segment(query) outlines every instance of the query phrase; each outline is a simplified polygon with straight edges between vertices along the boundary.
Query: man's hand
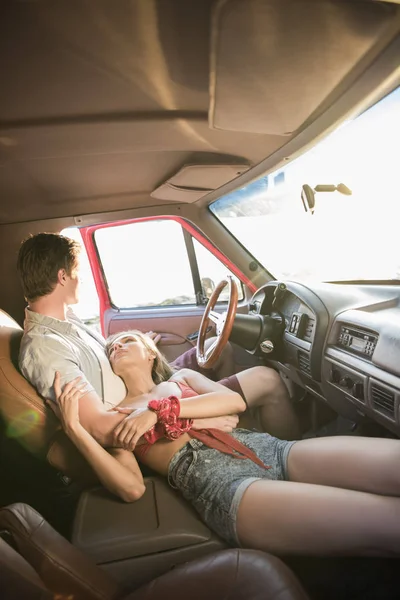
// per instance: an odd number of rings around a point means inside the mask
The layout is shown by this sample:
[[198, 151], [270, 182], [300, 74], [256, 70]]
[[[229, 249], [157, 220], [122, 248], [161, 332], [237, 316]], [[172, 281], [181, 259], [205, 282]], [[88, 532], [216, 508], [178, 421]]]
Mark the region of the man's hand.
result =
[[147, 331], [145, 335], [146, 335], [152, 339], [156, 346], [160, 341], [162, 336], [159, 334], [155, 332], [151, 331], [148, 332]]
[[195, 419], [193, 422], [192, 428], [196, 430], [205, 429], [217, 429], [226, 432], [231, 433], [236, 427], [239, 421], [238, 415], [228, 415], [224, 416], [216, 417], [200, 419]]
[[127, 450], [133, 451], [140, 438], [157, 423], [157, 413], [146, 408], [135, 409], [130, 407], [120, 407], [116, 406], [113, 410], [120, 413], [129, 415], [125, 419], [118, 424], [113, 433], [113, 446], [117, 447], [121, 447]]

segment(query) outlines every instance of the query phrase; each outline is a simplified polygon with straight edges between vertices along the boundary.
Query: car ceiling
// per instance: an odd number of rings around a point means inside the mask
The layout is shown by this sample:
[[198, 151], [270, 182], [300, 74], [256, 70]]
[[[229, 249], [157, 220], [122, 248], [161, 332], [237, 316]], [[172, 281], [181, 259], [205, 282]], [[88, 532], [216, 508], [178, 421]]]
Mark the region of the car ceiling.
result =
[[[12, 223], [171, 203], [171, 196], [153, 192], [186, 165], [221, 167], [221, 182], [205, 168], [201, 185], [205, 193], [252, 167], [295, 138], [340, 97], [389, 45], [399, 31], [399, 6], [395, 3], [295, 0], [117, 0], [3, 0], [0, 11], [0, 224]], [[337, 48], [319, 65], [315, 59], [325, 33], [311, 39], [312, 17], [317, 6], [324, 6], [316, 24], [333, 19], [344, 27], [337, 27]], [[200, 196], [182, 193], [176, 201], [192, 202]], [[300, 82], [308, 77], [308, 93], [300, 97]], [[357, 40], [347, 53], [339, 50], [347, 40]], [[294, 36], [298, 34], [298, 63], [293, 58]], [[299, 33], [295, 35], [293, 19], [297, 22]], [[238, 171], [224, 167], [239, 165]], [[321, 86], [310, 84], [321, 80]], [[292, 60], [292, 73], [287, 67]]]

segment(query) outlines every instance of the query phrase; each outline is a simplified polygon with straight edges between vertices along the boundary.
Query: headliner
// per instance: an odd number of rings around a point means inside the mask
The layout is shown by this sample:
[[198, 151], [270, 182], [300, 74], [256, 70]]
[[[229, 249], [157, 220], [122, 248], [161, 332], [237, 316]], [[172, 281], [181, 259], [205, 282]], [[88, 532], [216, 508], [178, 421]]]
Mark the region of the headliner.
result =
[[[215, 73], [210, 59], [215, 8], [222, 3], [208, 0], [8, 0], [1, 3], [0, 14], [0, 224], [123, 209], [139, 205], [152, 206], [172, 203], [149, 196], [154, 190], [186, 164], [236, 164], [252, 167], [289, 142], [328, 106], [326, 99], [318, 104], [297, 130], [286, 134], [257, 133], [256, 115], [248, 128], [254, 132], [237, 131], [233, 117], [225, 129], [210, 126], [210, 105], [215, 110], [215, 97], [210, 103], [210, 79], [226, 72], [224, 56], [217, 56]], [[362, 66], [365, 71], [396, 33], [393, 28], [381, 32], [354, 72], [353, 81]], [[222, 74], [220, 98], [240, 93], [240, 80], [230, 89], [223, 86]], [[218, 113], [229, 120], [229, 106], [217, 105]], [[330, 103], [342, 94], [343, 88], [339, 84], [329, 98]], [[279, 64], [280, 50], [277, 46], [275, 63]], [[240, 37], [232, 37], [234, 45], [240, 43]], [[346, 72], [347, 87], [353, 83]], [[294, 94], [288, 81], [288, 94]], [[369, 2], [354, 3], [365, 7]], [[279, 0], [264, 0], [273, 4]], [[233, 4], [238, 0], [224, 0]]]

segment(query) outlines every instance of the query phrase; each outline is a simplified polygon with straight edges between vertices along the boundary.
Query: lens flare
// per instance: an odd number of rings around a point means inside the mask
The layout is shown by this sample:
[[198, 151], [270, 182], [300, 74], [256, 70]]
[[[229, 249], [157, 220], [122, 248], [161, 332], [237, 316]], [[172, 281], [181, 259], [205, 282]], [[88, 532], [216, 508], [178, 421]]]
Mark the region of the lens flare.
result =
[[33, 410], [29, 410], [22, 413], [11, 421], [6, 430], [6, 435], [11, 438], [17, 438], [22, 437], [28, 433], [34, 428], [38, 425], [41, 420], [39, 413]]

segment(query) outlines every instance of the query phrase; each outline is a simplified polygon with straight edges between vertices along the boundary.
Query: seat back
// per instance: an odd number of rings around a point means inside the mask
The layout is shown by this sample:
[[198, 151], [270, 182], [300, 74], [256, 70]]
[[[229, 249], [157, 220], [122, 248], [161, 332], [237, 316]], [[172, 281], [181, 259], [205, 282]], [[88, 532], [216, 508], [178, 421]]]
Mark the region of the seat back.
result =
[[45, 406], [43, 400], [21, 374], [18, 368], [18, 361], [19, 347], [23, 332], [22, 328], [8, 315], [0, 309], [0, 414], [5, 424], [6, 435], [17, 439], [24, 447], [37, 456], [45, 458], [48, 450], [49, 444], [59, 426], [57, 420]]
[[47, 591], [39, 577], [32, 567], [17, 552], [2, 539], [0, 537], [0, 597], [4, 600], [19, 600], [22, 598], [25, 600], [48, 600], [54, 599], [54, 595]]
[[19, 349], [23, 331], [16, 321], [0, 309], [0, 417], [3, 421], [5, 434], [8, 438], [13, 438], [27, 450], [39, 458], [46, 460], [59, 471], [84, 484], [89, 484], [98, 481], [92, 470], [61, 429], [59, 422], [51, 410], [46, 407], [44, 402], [33, 387], [21, 374], [18, 367], [18, 361]]
[[[121, 587], [104, 571], [99, 568], [82, 552], [73, 546], [53, 529], [36, 511], [26, 504], [18, 503], [0, 509], [0, 530], [6, 533], [12, 543], [13, 548], [0, 538], [0, 597], [5, 600], [13, 598], [73, 598], [77, 600], [111, 600], [121, 595]], [[18, 572], [19, 578], [12, 577]], [[8, 587], [1, 588], [6, 582]]]

